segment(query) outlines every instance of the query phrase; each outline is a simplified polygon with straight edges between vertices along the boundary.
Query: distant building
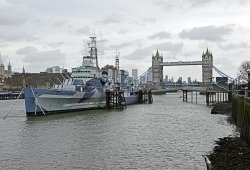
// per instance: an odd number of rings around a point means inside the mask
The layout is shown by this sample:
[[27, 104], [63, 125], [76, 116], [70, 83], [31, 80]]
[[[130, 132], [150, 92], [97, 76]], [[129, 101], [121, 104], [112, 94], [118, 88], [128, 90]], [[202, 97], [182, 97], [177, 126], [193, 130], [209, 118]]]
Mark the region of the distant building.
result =
[[135, 79], [139, 78], [138, 77], [138, 69], [132, 69], [132, 77]]
[[188, 77], [188, 84], [191, 84], [191, 77]]
[[171, 80], [172, 84], [174, 82], [174, 78], [172, 76]]
[[11, 78], [12, 76], [12, 68], [10, 64], [10, 61], [8, 66], [7, 69], [6, 71], [5, 68], [5, 67], [1, 58], [1, 52], [0, 54], [0, 83], [4, 83], [5, 79], [7, 78]]
[[58, 66], [54, 66], [54, 67], [47, 68], [46, 71], [48, 73], [62, 73], [63, 71], [63, 69]]
[[170, 81], [168, 79], [168, 75], [165, 75], [165, 82], [166, 82]]
[[178, 81], [176, 82], [178, 83], [182, 83], [182, 77], [179, 77]]
[[120, 72], [119, 77], [119, 81], [117, 81], [123, 85], [125, 82], [125, 70], [119, 70], [119, 74]]

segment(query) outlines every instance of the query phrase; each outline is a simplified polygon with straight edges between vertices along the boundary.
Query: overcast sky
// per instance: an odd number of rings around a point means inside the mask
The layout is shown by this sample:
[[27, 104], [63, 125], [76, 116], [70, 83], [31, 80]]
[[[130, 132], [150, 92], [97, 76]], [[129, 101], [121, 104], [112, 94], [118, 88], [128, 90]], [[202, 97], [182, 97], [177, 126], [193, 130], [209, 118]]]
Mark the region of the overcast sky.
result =
[[[131, 73], [131, 68], [137, 68], [140, 74], [147, 70], [151, 65], [152, 54], [158, 49], [163, 56], [165, 61], [200, 61], [202, 53], [207, 48], [213, 53], [214, 59], [214, 65], [222, 71], [231, 76], [236, 77], [238, 67], [243, 60], [250, 60], [250, 1], [246, 0], [133, 0], [15, 0], [0, 0], [0, 51], [5, 66], [10, 61], [14, 71], [22, 72], [22, 67], [25, 67], [26, 72], [37, 72], [44, 71], [49, 67], [57, 65], [66, 68], [70, 71], [72, 67], [80, 66], [82, 61], [82, 53], [84, 45], [83, 40], [86, 40], [94, 31], [100, 40], [100, 51], [105, 55], [100, 55], [99, 59], [100, 67], [109, 64], [115, 64], [114, 51], [117, 47], [120, 52], [120, 68], [126, 69]], [[182, 76], [184, 80], [189, 76], [195, 79], [201, 80], [201, 66], [184, 66], [180, 67], [164, 67], [164, 75], [177, 78]], [[218, 76], [215, 72], [213, 76]]]

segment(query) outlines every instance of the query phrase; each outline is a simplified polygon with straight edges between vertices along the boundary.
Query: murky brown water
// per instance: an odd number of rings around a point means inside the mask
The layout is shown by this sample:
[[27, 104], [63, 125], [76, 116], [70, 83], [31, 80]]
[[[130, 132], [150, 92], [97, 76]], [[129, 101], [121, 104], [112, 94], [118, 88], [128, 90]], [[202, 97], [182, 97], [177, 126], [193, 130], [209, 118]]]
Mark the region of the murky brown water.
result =
[[122, 111], [95, 110], [72, 113], [67, 113], [45, 116], [27, 118], [25, 115], [24, 101], [20, 100], [11, 112], [9, 116], [4, 120], [1, 119], [8, 111], [15, 101], [0, 101], [0, 165], [1, 169], [99, 169], [165, 169], [206, 169], [206, 165], [202, 156], [213, 149], [215, 139], [234, 134], [234, 127], [226, 122], [224, 115], [210, 115], [211, 108], [206, 107], [203, 95], [198, 97], [200, 103], [184, 103], [180, 97], [183, 94], [168, 94], [166, 95], [154, 96], [154, 104], [133, 105]]

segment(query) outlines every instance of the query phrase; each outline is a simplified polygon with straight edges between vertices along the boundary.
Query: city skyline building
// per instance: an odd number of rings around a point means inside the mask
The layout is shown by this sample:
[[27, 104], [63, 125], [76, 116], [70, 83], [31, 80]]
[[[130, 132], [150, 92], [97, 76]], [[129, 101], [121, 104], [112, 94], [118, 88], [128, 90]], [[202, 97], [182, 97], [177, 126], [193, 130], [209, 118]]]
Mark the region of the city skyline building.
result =
[[52, 66], [54, 67], [47, 68], [46, 71], [48, 73], [62, 73], [63, 71], [63, 69], [58, 66]]
[[135, 79], [139, 78], [138, 77], [138, 69], [132, 69], [132, 77]]

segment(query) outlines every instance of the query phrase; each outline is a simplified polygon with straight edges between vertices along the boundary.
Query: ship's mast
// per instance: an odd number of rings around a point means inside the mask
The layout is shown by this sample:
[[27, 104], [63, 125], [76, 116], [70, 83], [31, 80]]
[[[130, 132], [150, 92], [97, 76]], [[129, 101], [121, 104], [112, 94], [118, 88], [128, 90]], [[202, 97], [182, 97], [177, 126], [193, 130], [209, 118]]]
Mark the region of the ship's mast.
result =
[[118, 71], [119, 69], [119, 57], [120, 53], [117, 48], [115, 51], [115, 67]]
[[118, 83], [119, 81], [119, 57], [120, 53], [117, 48], [116, 50], [115, 48], [115, 66], [116, 70], [115, 79]]
[[95, 66], [96, 66], [97, 69], [99, 69], [98, 60], [97, 50], [96, 43], [96, 38], [97, 37], [93, 36], [89, 38], [91, 39], [91, 40], [89, 44], [90, 52], [89, 50], [90, 57], [93, 61]]

